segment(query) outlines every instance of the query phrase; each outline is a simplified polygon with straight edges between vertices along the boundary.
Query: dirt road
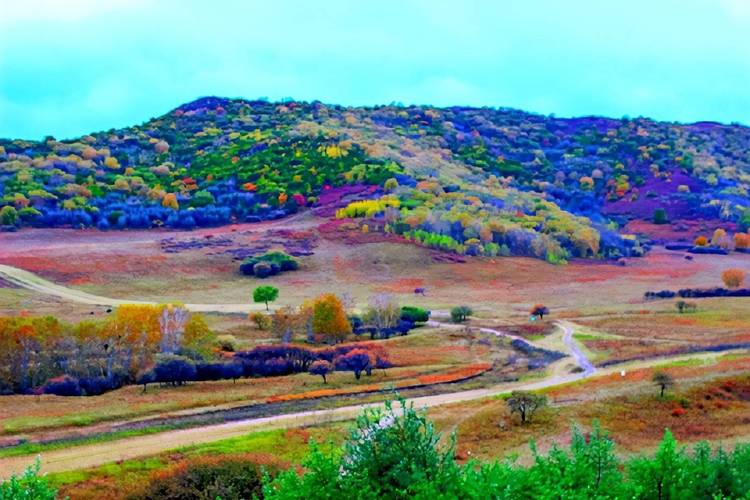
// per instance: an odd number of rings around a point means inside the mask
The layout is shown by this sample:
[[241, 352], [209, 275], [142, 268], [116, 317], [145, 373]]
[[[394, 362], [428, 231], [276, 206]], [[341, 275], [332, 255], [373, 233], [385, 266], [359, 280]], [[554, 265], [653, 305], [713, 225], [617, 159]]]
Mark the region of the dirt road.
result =
[[[0, 277], [18, 286], [44, 294], [56, 296], [77, 303], [102, 306], [116, 306], [126, 304], [157, 304], [148, 301], [116, 299], [92, 294], [53, 283], [35, 274], [16, 267], [0, 264]], [[184, 304], [187, 309], [197, 312], [239, 313], [246, 314], [251, 311], [259, 310], [265, 310], [265, 304], [249, 304]]]
[[[134, 437], [88, 445], [52, 450], [41, 453], [42, 470], [46, 472], [61, 472], [97, 466], [113, 462], [147, 456], [182, 447], [207, 443], [239, 436], [258, 431], [314, 425], [353, 419], [364, 407], [379, 406], [383, 403], [365, 404], [243, 420], [232, 422]], [[514, 390], [537, 390], [556, 386], [581, 379], [608, 375], [662, 364], [666, 362], [700, 358], [710, 358], [727, 353], [690, 354], [636, 362], [598, 370], [594, 374], [585, 370], [579, 373], [562, 375], [553, 370], [551, 376], [541, 380], [500, 384], [491, 387], [430, 396], [417, 397], [406, 401], [418, 407], [431, 407], [492, 397]], [[35, 461], [36, 455], [0, 459], [0, 478], [7, 478], [10, 474], [19, 472]]]

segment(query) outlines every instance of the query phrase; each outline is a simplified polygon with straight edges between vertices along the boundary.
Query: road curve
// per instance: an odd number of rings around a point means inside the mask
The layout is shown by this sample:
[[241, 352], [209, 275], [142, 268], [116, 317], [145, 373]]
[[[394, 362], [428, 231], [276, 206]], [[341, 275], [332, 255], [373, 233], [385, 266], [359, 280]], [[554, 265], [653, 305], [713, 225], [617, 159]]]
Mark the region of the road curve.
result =
[[557, 323], [563, 329], [563, 340], [570, 354], [573, 356], [577, 363], [583, 370], [584, 375], [587, 376], [594, 374], [596, 372], [596, 368], [578, 346], [573, 338], [574, 329], [569, 323], [562, 322]]
[[[156, 302], [128, 299], [117, 299], [93, 294], [56, 284], [28, 271], [16, 267], [0, 264], [0, 277], [18, 286], [41, 293], [54, 296], [77, 303], [90, 305], [114, 307], [125, 304], [156, 304]], [[261, 304], [183, 304], [186, 308], [194, 312], [240, 313], [245, 314], [254, 310], [264, 310], [265, 306]]]

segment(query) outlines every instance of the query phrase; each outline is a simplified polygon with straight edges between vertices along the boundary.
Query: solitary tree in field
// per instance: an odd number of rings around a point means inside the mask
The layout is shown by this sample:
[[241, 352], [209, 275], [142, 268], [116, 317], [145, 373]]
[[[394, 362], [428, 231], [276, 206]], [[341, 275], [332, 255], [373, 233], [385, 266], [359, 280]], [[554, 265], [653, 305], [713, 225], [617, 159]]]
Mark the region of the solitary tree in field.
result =
[[653, 383], [660, 388], [660, 397], [664, 398], [663, 397], [666, 389], [672, 387], [674, 384], [674, 380], [669, 374], [662, 372], [656, 372], [652, 379]]
[[511, 413], [518, 413], [522, 424], [524, 424], [531, 421], [534, 413], [539, 409], [547, 405], [547, 400], [546, 396], [526, 391], [513, 391], [506, 402]]
[[320, 375], [323, 379], [324, 383], [327, 383], [327, 375], [334, 371], [334, 367], [330, 362], [323, 360], [319, 360], [312, 363], [309, 369], [309, 373], [315, 375]]
[[530, 310], [531, 317], [532, 316], [538, 316], [542, 320], [545, 314], [549, 314], [549, 310], [545, 305], [541, 304], [535, 304]]
[[467, 317], [473, 313], [472, 309], [468, 306], [463, 305], [461, 306], [457, 306], [451, 309], [451, 316], [452, 320], [456, 323], [460, 323], [466, 321]]
[[742, 269], [734, 268], [723, 270], [721, 278], [727, 288], [737, 288], [741, 286], [745, 278], [745, 273]]
[[278, 297], [279, 292], [278, 288], [272, 286], [264, 285], [265, 286], [260, 286], [254, 289], [253, 294], [253, 298], [254, 302], [259, 303], [265, 303], [267, 311], [270, 309], [268, 303], [275, 301]]

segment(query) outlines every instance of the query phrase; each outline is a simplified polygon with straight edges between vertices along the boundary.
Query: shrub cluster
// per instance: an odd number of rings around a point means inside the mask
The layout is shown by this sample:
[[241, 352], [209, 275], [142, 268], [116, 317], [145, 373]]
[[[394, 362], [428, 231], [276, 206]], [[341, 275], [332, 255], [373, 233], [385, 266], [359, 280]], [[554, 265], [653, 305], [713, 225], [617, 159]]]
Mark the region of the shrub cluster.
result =
[[265, 474], [272, 478], [277, 468], [276, 464], [262, 457], [251, 455], [223, 455], [219, 456], [206, 456], [183, 460], [169, 466], [165, 469], [154, 472], [141, 490], [131, 495], [129, 498], [143, 500], [182, 500], [195, 498], [233, 500], [249, 499], [262, 497], [262, 483]]
[[297, 259], [283, 252], [277, 251], [273, 252], [269, 252], [259, 256], [250, 257], [244, 260], [240, 266], [240, 272], [245, 275], [258, 277], [259, 278], [264, 278], [278, 274], [283, 272], [296, 270], [300, 267]]
[[429, 321], [430, 315], [430, 311], [419, 307], [413, 306], [403, 306], [401, 310], [401, 320], [408, 321], [414, 323], [424, 323]]
[[649, 291], [644, 294], [645, 299], [661, 299], [678, 297], [685, 298], [698, 298], [721, 297], [750, 297], [750, 289], [746, 288], [736, 289], [730, 289], [718, 287], [712, 288], [693, 288], [681, 289], [677, 291], [664, 290], [655, 292]]
[[[322, 349], [313, 349], [301, 346], [285, 345], [275, 345], [259, 346], [247, 351], [236, 352], [231, 361], [225, 362], [197, 362], [185, 356], [170, 355], [159, 356], [154, 367], [140, 374], [136, 383], [144, 384], [144, 391], [151, 382], [176, 386], [189, 381], [235, 380], [239, 378], [252, 377], [284, 376], [299, 373], [308, 373], [315, 362], [324, 361], [335, 367], [339, 371], [353, 371], [357, 379], [363, 371], [369, 375], [374, 368], [387, 368], [391, 366], [387, 353], [381, 346], [354, 343]], [[81, 395], [60, 382], [60, 392], [71, 392], [62, 395]]]

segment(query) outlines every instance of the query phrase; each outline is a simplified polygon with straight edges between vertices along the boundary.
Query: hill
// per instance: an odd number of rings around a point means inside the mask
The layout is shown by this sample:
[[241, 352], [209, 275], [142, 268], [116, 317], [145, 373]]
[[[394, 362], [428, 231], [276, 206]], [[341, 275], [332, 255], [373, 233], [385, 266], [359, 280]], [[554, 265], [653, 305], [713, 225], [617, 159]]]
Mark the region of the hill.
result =
[[571, 257], [610, 258], [643, 253], [652, 237], [690, 241], [699, 233], [744, 231], [750, 223], [748, 188], [750, 184], [750, 127], [712, 123], [678, 124], [645, 119], [557, 118], [508, 109], [410, 106], [345, 107], [314, 102], [272, 102], [210, 97], [195, 100], [142, 125], [96, 133], [69, 141], [0, 140], [0, 221], [5, 229], [27, 226], [51, 227], [66, 226], [108, 229], [214, 226], [236, 222], [281, 218], [306, 207], [333, 206], [345, 230], [391, 232], [424, 245], [472, 255], [529, 255], [560, 263]]

